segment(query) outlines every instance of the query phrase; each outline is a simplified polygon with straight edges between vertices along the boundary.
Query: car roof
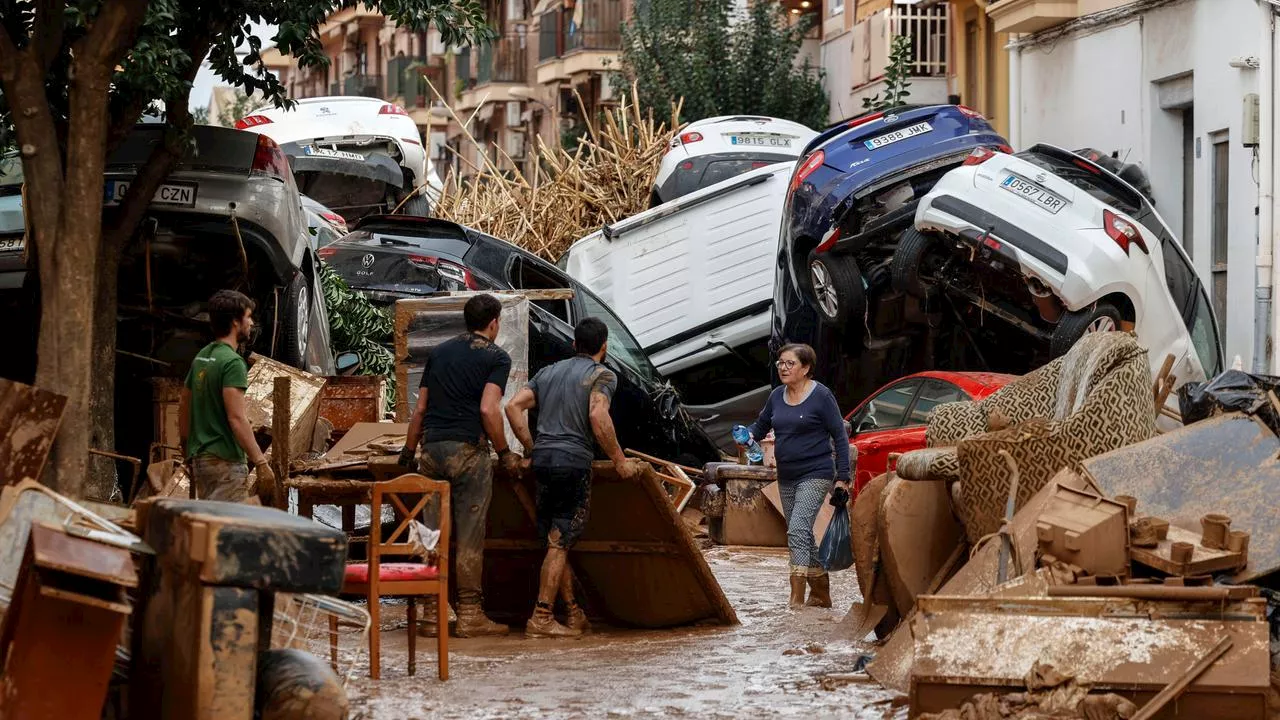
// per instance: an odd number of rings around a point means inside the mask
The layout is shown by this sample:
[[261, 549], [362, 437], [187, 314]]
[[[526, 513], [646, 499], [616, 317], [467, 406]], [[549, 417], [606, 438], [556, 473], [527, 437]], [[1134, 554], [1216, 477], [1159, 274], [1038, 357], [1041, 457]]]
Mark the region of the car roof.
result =
[[954, 384], [975, 383], [991, 388], [998, 388], [1020, 377], [1015, 375], [990, 372], [972, 371], [928, 370], [905, 377], [912, 377], [929, 378], [943, 380]]

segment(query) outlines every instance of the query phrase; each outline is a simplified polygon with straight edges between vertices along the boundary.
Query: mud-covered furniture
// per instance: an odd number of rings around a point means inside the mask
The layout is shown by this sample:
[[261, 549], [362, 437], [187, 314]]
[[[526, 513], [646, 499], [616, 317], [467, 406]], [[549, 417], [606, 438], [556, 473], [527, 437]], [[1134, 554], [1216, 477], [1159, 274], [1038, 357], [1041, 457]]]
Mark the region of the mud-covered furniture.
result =
[[718, 545], [786, 547], [786, 521], [763, 492], [765, 487], [777, 481], [776, 469], [763, 466], [751, 466], [734, 463], [712, 463], [705, 466], [706, 483], [702, 486], [703, 498], [703, 510], [708, 519], [708, 537]]
[[134, 623], [129, 697], [130, 717], [205, 720], [249, 720], [253, 717], [259, 653], [269, 649], [275, 592], [335, 594], [341, 589], [348, 540], [341, 532], [274, 509], [223, 502], [162, 498], [138, 503], [139, 528], [156, 555], [145, 564]]
[[[450, 537], [450, 486], [448, 482], [431, 480], [419, 474], [404, 474], [392, 480], [373, 483], [371, 493], [371, 518], [382, 518], [384, 506], [395, 509], [396, 525], [387, 538], [383, 540], [381, 523], [371, 522], [367, 562], [346, 564], [341, 594], [362, 596], [367, 599], [370, 618], [369, 643], [370, 677], [376, 680], [380, 678], [380, 598], [385, 597], [403, 597], [407, 599], [408, 639], [408, 675], [416, 673], [417, 597], [436, 597], [438, 672], [440, 680], [448, 680], [448, 558], [446, 552], [436, 553], [435, 565], [417, 561], [384, 562], [384, 557], [400, 556], [412, 559], [425, 549], [410, 541], [411, 523], [422, 521], [429, 505], [437, 516], [430, 521], [440, 533], [436, 548], [448, 548]], [[332, 632], [336, 634], [337, 619], [332, 618]]]

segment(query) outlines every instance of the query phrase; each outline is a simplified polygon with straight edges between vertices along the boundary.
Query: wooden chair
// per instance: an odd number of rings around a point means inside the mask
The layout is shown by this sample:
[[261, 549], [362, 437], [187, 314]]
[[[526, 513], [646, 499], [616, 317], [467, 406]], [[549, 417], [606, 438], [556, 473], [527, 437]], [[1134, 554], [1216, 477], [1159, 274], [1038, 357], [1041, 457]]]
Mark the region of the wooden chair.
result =
[[[367, 596], [370, 619], [369, 642], [370, 677], [376, 680], [380, 675], [380, 597], [406, 597], [408, 601], [408, 675], [414, 675], [416, 670], [416, 599], [421, 596], [436, 596], [438, 661], [439, 676], [442, 681], [448, 679], [448, 552], [450, 537], [450, 487], [447, 482], [431, 480], [419, 474], [404, 474], [392, 480], [372, 484], [371, 521], [367, 563], [347, 563], [341, 594]], [[438, 497], [440, 537], [437, 546], [437, 565], [418, 562], [381, 562], [382, 555], [404, 556], [414, 554], [408, 541], [409, 522], [417, 518], [432, 497]], [[396, 528], [384, 542], [380, 520], [384, 502], [395, 507], [398, 521]], [[416, 502], [411, 509], [405, 504], [414, 498]], [[331, 652], [336, 655], [336, 647], [331, 644]]]

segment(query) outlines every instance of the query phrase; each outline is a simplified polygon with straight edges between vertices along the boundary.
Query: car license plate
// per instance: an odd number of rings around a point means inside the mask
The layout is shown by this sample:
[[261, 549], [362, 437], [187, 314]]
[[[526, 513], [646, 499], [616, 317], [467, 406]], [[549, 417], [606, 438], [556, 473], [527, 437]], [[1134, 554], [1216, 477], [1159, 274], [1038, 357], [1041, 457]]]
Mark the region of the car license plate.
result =
[[792, 143], [793, 137], [763, 133], [756, 134], [729, 134], [730, 144], [735, 146], [756, 147], [790, 148]]
[[932, 130], [932, 126], [927, 122], [923, 122], [864, 141], [865, 147], [869, 150], [875, 150], [900, 141], [927, 133]]
[[[152, 198], [152, 204], [159, 204], [189, 207], [194, 207], [198, 191], [198, 183], [174, 183], [161, 184]], [[110, 180], [105, 183], [104, 198], [104, 206], [111, 206], [118, 205], [123, 200], [131, 185], [131, 181], [117, 180]]]
[[20, 252], [24, 250], [25, 246], [25, 237], [11, 237], [9, 238], [0, 238], [0, 252]]
[[336, 158], [360, 161], [366, 160], [364, 156], [357, 153], [326, 148], [318, 148], [308, 145], [303, 148], [304, 154], [310, 156]]
[[1057, 214], [1067, 203], [1064, 199], [1037, 184], [1011, 174], [1002, 181], [1001, 186], [1019, 196], [1033, 203], [1051, 214]]

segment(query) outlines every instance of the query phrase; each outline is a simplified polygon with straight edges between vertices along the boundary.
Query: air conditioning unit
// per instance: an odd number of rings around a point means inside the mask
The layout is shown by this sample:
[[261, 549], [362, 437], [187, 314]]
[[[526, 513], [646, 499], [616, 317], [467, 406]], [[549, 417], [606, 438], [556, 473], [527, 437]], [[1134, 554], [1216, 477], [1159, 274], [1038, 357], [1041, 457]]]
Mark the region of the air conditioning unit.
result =
[[526, 142], [526, 138], [523, 133], [508, 131], [506, 134], [506, 145], [505, 150], [507, 155], [513, 160], [523, 160], [525, 155]]
[[616, 73], [610, 72], [602, 72], [600, 75], [600, 102], [611, 102], [615, 100], [616, 96], [612, 80]]
[[518, 127], [522, 125], [521, 116], [522, 110], [520, 101], [508, 101], [506, 104], [506, 127]]

